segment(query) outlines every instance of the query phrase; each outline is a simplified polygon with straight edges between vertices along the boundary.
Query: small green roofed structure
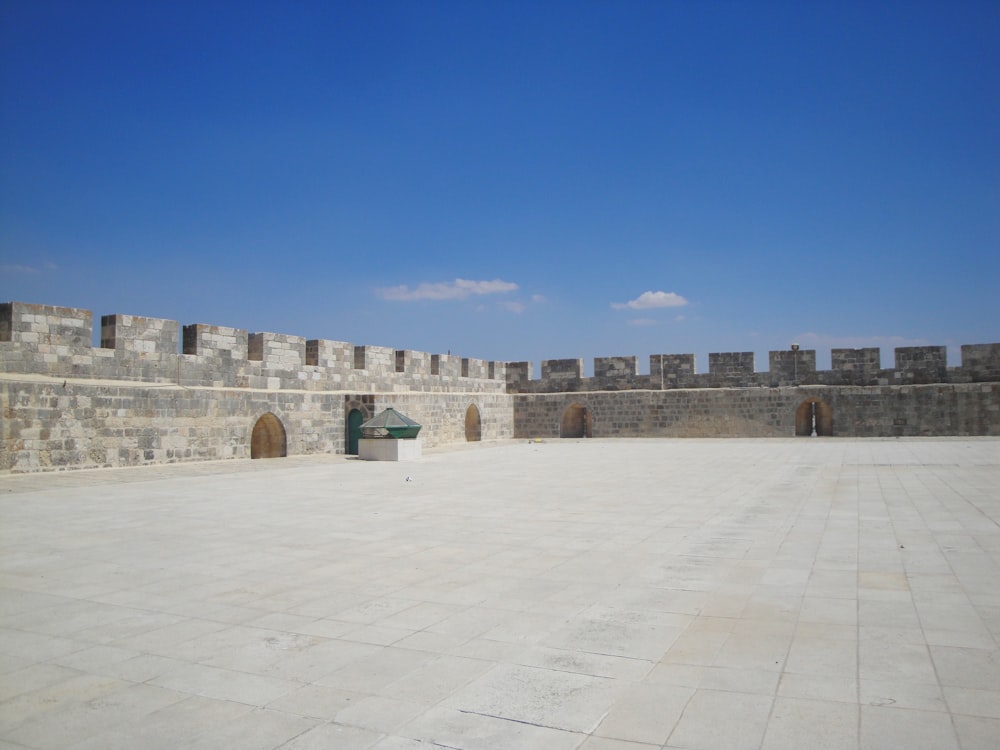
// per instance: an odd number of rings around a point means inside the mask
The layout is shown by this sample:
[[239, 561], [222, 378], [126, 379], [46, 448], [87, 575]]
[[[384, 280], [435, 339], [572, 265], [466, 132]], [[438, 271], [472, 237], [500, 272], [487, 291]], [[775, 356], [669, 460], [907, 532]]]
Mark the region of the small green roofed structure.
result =
[[415, 438], [423, 426], [390, 407], [360, 425], [360, 429], [366, 438], [411, 439]]

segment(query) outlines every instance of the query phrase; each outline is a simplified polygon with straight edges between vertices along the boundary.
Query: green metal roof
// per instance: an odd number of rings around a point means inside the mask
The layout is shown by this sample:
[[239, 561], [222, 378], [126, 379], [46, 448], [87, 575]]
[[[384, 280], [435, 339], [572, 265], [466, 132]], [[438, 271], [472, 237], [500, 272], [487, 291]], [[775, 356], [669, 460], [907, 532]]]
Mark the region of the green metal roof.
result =
[[376, 436], [397, 438], [415, 438], [423, 426], [390, 407], [360, 425], [360, 429], [364, 432], [374, 432]]

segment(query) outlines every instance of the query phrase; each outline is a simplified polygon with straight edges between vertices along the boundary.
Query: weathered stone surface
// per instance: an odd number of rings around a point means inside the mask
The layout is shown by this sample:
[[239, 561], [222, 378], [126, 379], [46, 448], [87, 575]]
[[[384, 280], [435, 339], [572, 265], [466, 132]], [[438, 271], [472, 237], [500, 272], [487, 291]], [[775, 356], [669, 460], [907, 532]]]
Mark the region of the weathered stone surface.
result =
[[832, 410], [833, 436], [874, 437], [952, 435], [959, 436], [1000, 435], [1000, 383], [865, 387], [847, 386], [814, 386], [802, 387], [600, 392], [514, 395], [514, 434], [518, 437], [559, 437], [563, 414], [576, 404], [588, 411], [592, 437], [786, 437], [796, 434], [795, 415], [801, 403], [817, 399]]

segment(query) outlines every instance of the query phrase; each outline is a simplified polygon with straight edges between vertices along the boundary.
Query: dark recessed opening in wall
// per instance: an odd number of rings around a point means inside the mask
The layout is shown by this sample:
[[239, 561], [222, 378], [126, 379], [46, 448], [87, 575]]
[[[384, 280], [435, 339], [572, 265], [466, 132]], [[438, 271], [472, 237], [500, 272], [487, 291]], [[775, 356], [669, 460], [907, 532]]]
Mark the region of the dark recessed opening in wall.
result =
[[101, 328], [100, 348], [105, 348], [112, 349], [116, 348], [116, 315], [103, 315], [100, 320]]
[[831, 407], [820, 399], [810, 398], [803, 402], [797, 407], [795, 415], [795, 436], [833, 436], [833, 420]]
[[565, 438], [577, 438], [592, 437], [592, 428], [590, 411], [582, 405], [574, 403], [567, 407], [563, 413], [560, 428], [560, 437]]
[[481, 416], [476, 404], [470, 404], [465, 415], [465, 437], [467, 442], [474, 442], [481, 441], [482, 435]]
[[280, 420], [272, 413], [268, 412], [261, 416], [254, 425], [251, 440], [251, 459], [264, 458], [285, 457], [287, 453], [287, 440], [285, 430]]

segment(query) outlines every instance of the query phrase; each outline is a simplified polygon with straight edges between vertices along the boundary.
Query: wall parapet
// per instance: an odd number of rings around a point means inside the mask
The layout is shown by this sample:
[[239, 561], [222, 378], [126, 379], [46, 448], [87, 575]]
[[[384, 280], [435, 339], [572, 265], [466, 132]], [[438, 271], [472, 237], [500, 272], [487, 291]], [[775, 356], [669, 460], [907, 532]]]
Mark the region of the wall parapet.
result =
[[697, 373], [694, 354], [655, 354], [649, 356], [649, 374], [639, 374], [636, 356], [595, 357], [592, 377], [584, 377], [584, 360], [579, 358], [543, 360], [540, 379], [534, 379], [531, 362], [502, 362], [349, 343], [204, 324], [178, 325], [176, 321], [120, 314], [101, 316], [100, 347], [93, 347], [93, 313], [84, 309], [11, 302], [0, 304], [0, 372], [176, 384], [191, 387], [236, 387], [272, 389], [420, 392], [473, 391], [524, 393], [774, 387], [810, 385], [878, 386], [1000, 381], [1000, 343], [962, 345], [960, 367], [948, 367], [946, 346], [899, 347], [894, 350], [894, 368], [882, 368], [880, 348], [832, 349], [830, 370], [817, 370], [815, 350], [769, 351], [769, 370], [757, 372], [754, 352], [710, 352], [708, 373]]
[[770, 352], [768, 372], [756, 372], [753, 352], [711, 353], [708, 373], [697, 373], [694, 354], [653, 354], [648, 375], [639, 373], [636, 356], [596, 357], [592, 377], [585, 377], [583, 359], [545, 360], [535, 381], [531, 362], [501, 362], [265, 332], [118, 314], [100, 317], [99, 346], [94, 346], [94, 315], [88, 310], [11, 302], [0, 304], [0, 473], [212, 459], [252, 457], [256, 426], [267, 416], [286, 428], [288, 455], [348, 452], [351, 442], [350, 404], [397, 406], [424, 425], [428, 442], [435, 444], [482, 438], [541, 437], [769, 436], [808, 434], [810, 412], [819, 426], [817, 403], [823, 406], [824, 435], [886, 436], [955, 435], [1000, 435], [1000, 343], [962, 345], [960, 367], [948, 367], [945, 346], [901, 347], [894, 352], [894, 368], [882, 368], [879, 348], [834, 349], [829, 370], [818, 371], [814, 349]]
[[177, 321], [119, 314], [100, 317], [100, 347], [93, 346], [93, 314], [90, 310], [13, 302], [0, 304], [0, 372], [180, 385], [186, 387], [228, 387], [273, 390], [334, 390], [414, 392], [507, 392], [505, 363], [342, 342], [203, 324], [178, 325]]
[[541, 379], [532, 379], [532, 367], [530, 362], [507, 363], [508, 391], [517, 394], [630, 390], [670, 390], [674, 389], [790, 387], [808, 385], [843, 386], [874, 386], [993, 382], [1000, 381], [1000, 343], [962, 345], [962, 366], [947, 367], [946, 346], [902, 347], [895, 349], [895, 368], [881, 368], [880, 348], [836, 349], [831, 350], [831, 370], [817, 370], [815, 350], [782, 350], [769, 352], [769, 371], [756, 371], [754, 352], [709, 353], [709, 373], [697, 373], [694, 354], [656, 354], [649, 357], [649, 375], [638, 375], [635, 357], [599, 357], [594, 359], [593, 377], [583, 377], [583, 359], [543, 360]]

